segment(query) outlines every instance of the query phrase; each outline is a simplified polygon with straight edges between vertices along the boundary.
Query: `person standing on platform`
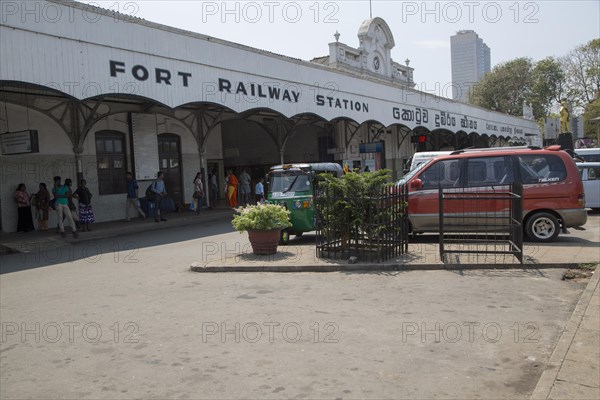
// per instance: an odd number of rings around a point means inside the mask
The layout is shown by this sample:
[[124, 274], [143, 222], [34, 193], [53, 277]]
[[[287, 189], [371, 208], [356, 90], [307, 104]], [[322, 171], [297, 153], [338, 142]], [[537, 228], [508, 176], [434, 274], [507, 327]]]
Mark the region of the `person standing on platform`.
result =
[[66, 185], [61, 185], [61, 176], [56, 176], [54, 179], [54, 187], [52, 191], [54, 196], [60, 235], [65, 238], [65, 230], [63, 220], [63, 216], [70, 225], [72, 229], [73, 236], [78, 237], [77, 227], [73, 219], [69, 207], [70, 188]]
[[68, 194], [68, 205], [72, 219], [74, 220], [77, 228], [79, 229], [80, 227], [79, 215], [77, 209], [73, 200], [73, 195], [74, 193], [72, 189], [72, 180], [69, 178], [65, 179], [64, 185], [68, 188], [67, 196]]
[[80, 225], [82, 231], [91, 231], [90, 225], [95, 221], [94, 215], [91, 203], [92, 194], [86, 185], [87, 181], [82, 179], [79, 186], [72, 196], [78, 199], [79, 217]]
[[133, 174], [128, 171], [127, 174], [127, 198], [125, 202], [125, 221], [128, 222], [132, 220], [129, 217], [129, 210], [132, 206], [135, 208], [142, 218], [146, 218], [146, 214], [142, 209], [139, 198], [138, 191], [140, 187], [135, 179], [133, 179]]
[[237, 208], [237, 188], [239, 183], [237, 178], [231, 169], [229, 170], [227, 180], [227, 196], [228, 204], [230, 208]]
[[152, 187], [151, 189], [154, 194], [154, 202], [156, 210], [155, 222], [168, 221], [163, 217], [161, 215], [160, 204], [163, 197], [165, 197], [167, 194], [163, 177], [164, 176], [162, 171], [157, 172], [157, 179], [152, 183]]
[[198, 172], [193, 182], [194, 188], [193, 200], [196, 204], [195, 205], [195, 211], [198, 216], [203, 202], [203, 197], [205, 196], [203, 184], [202, 179], [202, 173]]
[[242, 204], [245, 206], [250, 203], [251, 187], [251, 177], [247, 172], [245, 168], [240, 175], [239, 181], [240, 185], [241, 197]]
[[26, 186], [24, 183], [20, 183], [17, 188], [14, 194], [14, 198], [18, 208], [18, 215], [17, 232], [27, 232], [35, 230], [31, 210], [31, 200], [29, 195], [26, 191]]
[[126, 176], [127, 182], [127, 187], [126, 210], [126, 222], [130, 222], [130, 209], [132, 205], [137, 211], [142, 218], [145, 219], [146, 215], [142, 209], [140, 204], [138, 192], [139, 188], [138, 182], [133, 178], [132, 172], [127, 172]]
[[39, 190], [36, 195], [36, 214], [38, 222], [38, 229], [41, 231], [48, 231], [48, 225], [50, 202], [50, 194], [45, 183], [41, 182], [39, 185]]
[[210, 179], [210, 189], [212, 205], [216, 207], [216, 205], [218, 198], [218, 186], [217, 175], [215, 170], [213, 170]]
[[255, 186], [255, 195], [256, 203], [259, 204], [263, 204], [265, 199], [264, 194], [264, 188], [263, 181], [264, 183], [264, 178], [260, 177], [258, 182]]

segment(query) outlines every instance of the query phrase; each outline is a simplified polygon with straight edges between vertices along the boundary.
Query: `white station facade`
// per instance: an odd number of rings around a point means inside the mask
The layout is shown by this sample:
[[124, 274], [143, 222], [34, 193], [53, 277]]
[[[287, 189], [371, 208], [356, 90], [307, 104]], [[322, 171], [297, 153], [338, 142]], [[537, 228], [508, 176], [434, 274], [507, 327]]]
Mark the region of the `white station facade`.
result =
[[[19, 183], [26, 183], [28, 192], [35, 192], [41, 181], [51, 187], [53, 176], [87, 181], [97, 222], [125, 218], [125, 172], [132, 171], [144, 190], [158, 170], [164, 171], [167, 189], [178, 205], [191, 202], [194, 176], [199, 171], [216, 171], [221, 186], [227, 169], [247, 169], [256, 180], [273, 164], [296, 162], [346, 161], [356, 167], [368, 165], [391, 169], [395, 178], [402, 175], [403, 163], [417, 150], [457, 149], [474, 146], [485, 147], [540, 143], [539, 128], [532, 119], [506, 115], [414, 90], [413, 69], [393, 61], [390, 50], [396, 45], [388, 25], [380, 18], [367, 19], [358, 30], [358, 48], [336, 41], [329, 44], [329, 55], [304, 61], [153, 23], [76, 2], [35, 1], [35, 7], [16, 2], [3, 4], [0, 22], [0, 138], [3, 144], [0, 159], [0, 220], [2, 232], [15, 232], [17, 215], [13, 194]], [[50, 226], [55, 226], [55, 215], [51, 215]]]

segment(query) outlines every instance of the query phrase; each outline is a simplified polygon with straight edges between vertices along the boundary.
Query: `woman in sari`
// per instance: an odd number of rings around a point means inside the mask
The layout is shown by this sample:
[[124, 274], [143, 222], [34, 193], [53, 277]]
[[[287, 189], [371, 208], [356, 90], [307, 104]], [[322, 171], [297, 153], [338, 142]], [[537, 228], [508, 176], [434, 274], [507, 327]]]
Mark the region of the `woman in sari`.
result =
[[193, 200], [196, 214], [198, 215], [202, 206], [204, 196], [205, 196], [202, 179], [202, 173], [198, 172], [195, 177], [193, 183], [194, 187]]
[[38, 229], [42, 231], [48, 231], [48, 224], [50, 204], [50, 194], [45, 183], [39, 183], [39, 190], [36, 195], [36, 215], [38, 222]]
[[31, 200], [29, 195], [26, 190], [26, 187], [24, 183], [20, 183], [14, 194], [14, 199], [17, 204], [18, 208], [18, 215], [17, 232], [27, 232], [35, 230], [31, 210]]
[[78, 189], [74, 192], [73, 197], [78, 198], [79, 212], [78, 216], [82, 231], [91, 231], [90, 225], [94, 223], [95, 219], [91, 203], [92, 194], [86, 185], [88, 183], [84, 180], [81, 180]]
[[227, 198], [229, 206], [233, 208], [237, 207], [237, 190], [238, 182], [237, 178], [231, 170], [228, 171], [227, 188]]

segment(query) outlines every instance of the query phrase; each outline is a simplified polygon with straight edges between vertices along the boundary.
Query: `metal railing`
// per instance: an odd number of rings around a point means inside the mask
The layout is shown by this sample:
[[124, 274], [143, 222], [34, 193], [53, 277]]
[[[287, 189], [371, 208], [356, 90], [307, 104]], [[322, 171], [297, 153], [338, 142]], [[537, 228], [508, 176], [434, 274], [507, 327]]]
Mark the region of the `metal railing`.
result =
[[[521, 183], [514, 183], [510, 185], [462, 188], [439, 188], [439, 248], [441, 260], [445, 263], [451, 263], [449, 254], [466, 254], [469, 262], [474, 261], [485, 264], [504, 262], [506, 256], [514, 256], [522, 265], [523, 261], [523, 227], [522, 198], [523, 188]], [[457, 257], [456, 262], [460, 263], [461, 259]]]
[[341, 259], [348, 259], [355, 256], [358, 261], [371, 262], [384, 262], [408, 251], [408, 223], [407, 212], [408, 192], [406, 186], [398, 187], [394, 186], [383, 188], [365, 193], [355, 193], [351, 196], [345, 196], [330, 188], [319, 188], [315, 195], [316, 233], [316, 253], [318, 258]]

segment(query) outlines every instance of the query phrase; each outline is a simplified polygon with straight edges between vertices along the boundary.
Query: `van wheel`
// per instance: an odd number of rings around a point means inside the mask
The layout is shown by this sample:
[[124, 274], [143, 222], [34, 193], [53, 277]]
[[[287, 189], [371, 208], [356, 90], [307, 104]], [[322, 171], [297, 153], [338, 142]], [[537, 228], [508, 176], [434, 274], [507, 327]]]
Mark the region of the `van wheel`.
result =
[[290, 235], [289, 231], [285, 229], [281, 231], [280, 236], [279, 244], [282, 245], [286, 245], [289, 243]]
[[560, 225], [557, 219], [551, 213], [541, 212], [535, 214], [528, 219], [525, 227], [527, 236], [535, 242], [549, 242], [556, 239], [560, 230]]

